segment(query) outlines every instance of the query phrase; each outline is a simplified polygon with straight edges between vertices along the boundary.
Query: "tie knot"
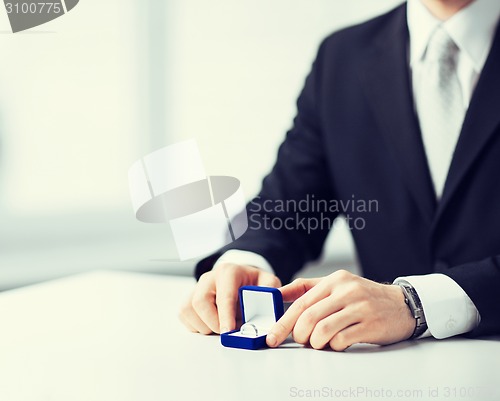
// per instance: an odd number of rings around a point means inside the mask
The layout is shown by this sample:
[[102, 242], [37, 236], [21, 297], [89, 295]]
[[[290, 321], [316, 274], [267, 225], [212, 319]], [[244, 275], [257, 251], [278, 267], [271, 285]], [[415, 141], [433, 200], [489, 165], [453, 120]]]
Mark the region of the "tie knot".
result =
[[447, 66], [453, 70], [456, 66], [456, 61], [459, 50], [457, 45], [444, 29], [440, 27], [434, 32], [429, 41], [426, 53], [426, 61], [431, 62], [437, 62]]

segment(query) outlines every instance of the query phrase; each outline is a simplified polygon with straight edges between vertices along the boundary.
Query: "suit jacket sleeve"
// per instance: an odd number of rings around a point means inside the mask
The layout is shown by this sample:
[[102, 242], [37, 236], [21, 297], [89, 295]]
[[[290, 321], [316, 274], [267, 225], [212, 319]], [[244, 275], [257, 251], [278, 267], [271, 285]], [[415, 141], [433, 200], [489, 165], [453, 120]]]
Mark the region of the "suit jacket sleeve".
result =
[[498, 289], [500, 288], [500, 254], [480, 261], [468, 263], [450, 268], [446, 268], [441, 272], [447, 275], [457, 282], [467, 294], [473, 302], [480, 314], [481, 318], [480, 324], [469, 335], [473, 337], [490, 334], [500, 334], [500, 293]]

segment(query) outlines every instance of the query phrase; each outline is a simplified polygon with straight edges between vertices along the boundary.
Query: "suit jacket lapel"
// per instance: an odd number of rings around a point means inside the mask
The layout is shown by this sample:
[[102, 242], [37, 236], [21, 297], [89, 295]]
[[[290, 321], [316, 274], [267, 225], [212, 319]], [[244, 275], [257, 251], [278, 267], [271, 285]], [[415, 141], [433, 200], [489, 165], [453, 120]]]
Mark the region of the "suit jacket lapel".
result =
[[399, 166], [399, 170], [406, 184], [425, 220], [431, 223], [435, 212], [436, 200], [419, 128], [418, 120], [414, 109], [408, 61], [408, 32], [406, 16], [406, 5], [398, 9], [392, 23], [387, 25], [375, 44], [361, 74], [364, 79], [364, 85], [371, 105], [382, 132], [390, 149]]
[[461, 182], [473, 164], [494, 134], [496, 129], [500, 124], [500, 26], [496, 34], [488, 59], [484, 67], [467, 112], [459, 139], [454, 154], [441, 200], [437, 209], [435, 224], [439, 221], [440, 217], [452, 198], [456, 194]]

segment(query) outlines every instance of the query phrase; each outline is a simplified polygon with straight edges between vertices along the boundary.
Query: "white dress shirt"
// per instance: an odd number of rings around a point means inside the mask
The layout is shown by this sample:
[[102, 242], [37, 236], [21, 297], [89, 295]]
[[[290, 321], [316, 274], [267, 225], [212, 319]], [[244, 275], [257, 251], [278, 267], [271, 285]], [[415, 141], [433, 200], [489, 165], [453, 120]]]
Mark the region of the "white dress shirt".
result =
[[[476, 0], [446, 21], [442, 21], [433, 16], [420, 0], [408, 0], [407, 5], [408, 26], [410, 35], [409, 54], [414, 97], [418, 100], [421, 74], [424, 64], [426, 48], [435, 29], [439, 26], [446, 30], [459, 49], [457, 72], [462, 92], [464, 112], [467, 110], [476, 85], [489, 53], [500, 16], [500, 0]], [[393, 281], [406, 280], [415, 288], [421, 301], [429, 329], [421, 337], [431, 336], [441, 339], [468, 332], [475, 328], [480, 322], [479, 312], [464, 290], [451, 278], [442, 274], [430, 274], [426, 275], [401, 277]], [[273, 272], [272, 267], [265, 258], [252, 252], [237, 250], [230, 250], [222, 255], [215, 265], [226, 262], [254, 266], [269, 272]]]

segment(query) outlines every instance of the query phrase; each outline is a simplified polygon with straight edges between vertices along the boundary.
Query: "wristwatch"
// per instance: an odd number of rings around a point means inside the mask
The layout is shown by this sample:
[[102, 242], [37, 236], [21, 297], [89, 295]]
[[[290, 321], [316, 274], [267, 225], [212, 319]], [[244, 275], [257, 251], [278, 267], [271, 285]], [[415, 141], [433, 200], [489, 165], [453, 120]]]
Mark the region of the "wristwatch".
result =
[[410, 339], [416, 338], [423, 334], [428, 328], [423, 308], [419, 297], [415, 289], [409, 282], [405, 281], [399, 281], [395, 283], [401, 287], [405, 298], [405, 302], [408, 306], [412, 315], [416, 320], [416, 324], [415, 329]]

